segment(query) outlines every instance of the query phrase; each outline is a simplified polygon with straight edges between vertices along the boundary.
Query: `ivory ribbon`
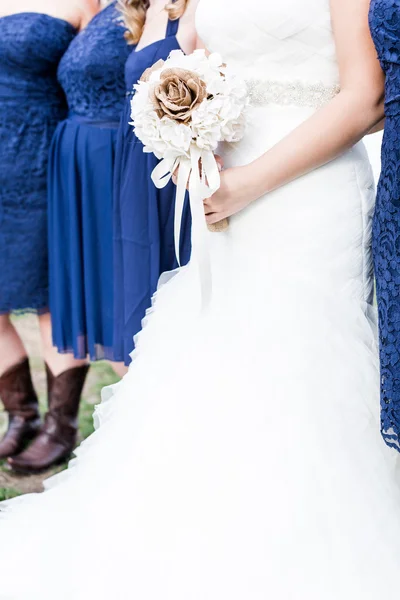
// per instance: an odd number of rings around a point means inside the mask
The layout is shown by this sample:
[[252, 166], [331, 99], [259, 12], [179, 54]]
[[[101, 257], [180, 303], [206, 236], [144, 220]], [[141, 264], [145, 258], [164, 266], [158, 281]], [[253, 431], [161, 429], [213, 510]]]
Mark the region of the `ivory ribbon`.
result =
[[[175, 254], [180, 267], [180, 239], [186, 190], [189, 189], [189, 198], [192, 220], [192, 259], [196, 261], [198, 266], [200, 279], [202, 307], [206, 308], [210, 303], [212, 292], [211, 264], [208, 243], [208, 231], [204, 211], [203, 201], [217, 191], [220, 186], [220, 174], [214, 155], [211, 151], [202, 151], [195, 147], [191, 147], [190, 157], [182, 156], [171, 158], [164, 158], [154, 169], [151, 176], [155, 186], [159, 189], [164, 188], [170, 181], [174, 172], [179, 167], [176, 196], [174, 227]], [[199, 167], [200, 162], [202, 175], [200, 178]]]

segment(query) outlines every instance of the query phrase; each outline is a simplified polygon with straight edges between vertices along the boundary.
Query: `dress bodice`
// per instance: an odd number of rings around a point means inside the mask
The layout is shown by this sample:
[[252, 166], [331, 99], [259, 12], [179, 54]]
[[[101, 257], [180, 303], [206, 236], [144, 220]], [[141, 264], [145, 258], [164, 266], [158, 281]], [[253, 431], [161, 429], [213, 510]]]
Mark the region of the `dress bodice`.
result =
[[385, 111], [387, 116], [394, 116], [400, 114], [400, 0], [372, 0], [370, 11], [370, 25], [371, 31], [382, 67], [386, 74], [386, 90]]
[[199, 36], [210, 51], [219, 52], [225, 61], [246, 79], [252, 77], [281, 81], [300, 81], [309, 83], [320, 82], [330, 87], [340, 83], [331, 23], [329, 0], [249, 0], [245, 2], [228, 0], [201, 0], [197, 12], [196, 20]]
[[28, 102], [34, 98], [42, 99], [46, 106], [51, 102], [59, 103], [63, 97], [62, 91], [57, 81], [56, 74], [58, 63], [76, 33], [73, 27], [69, 22], [39, 13], [17, 13], [0, 18], [0, 97], [14, 99], [18, 97], [24, 99]]
[[146, 69], [150, 67], [156, 62], [161, 59], [166, 60], [172, 50], [179, 50], [180, 46], [176, 36], [179, 28], [179, 20], [173, 21], [169, 20], [165, 38], [158, 40], [151, 44], [137, 51], [132, 52], [125, 65], [125, 78], [127, 91], [131, 92], [134, 84], [138, 81]]
[[116, 7], [116, 2], [112, 3], [95, 16], [85, 29], [74, 40], [61, 60], [58, 71], [58, 77], [66, 95], [70, 111], [80, 116], [97, 119], [102, 118], [115, 121], [119, 120], [125, 97], [124, 66], [127, 58], [132, 49], [127, 43], [124, 37], [125, 31], [122, 16]]
[[48, 310], [47, 187], [48, 158], [50, 142], [57, 124], [66, 114], [65, 96], [57, 80], [57, 65], [75, 34], [75, 29], [69, 22], [40, 13], [25, 12], [0, 17], [0, 259], [0, 284], [2, 291], [0, 303], [0, 313], [7, 313], [13, 310], [32, 310], [40, 312]]

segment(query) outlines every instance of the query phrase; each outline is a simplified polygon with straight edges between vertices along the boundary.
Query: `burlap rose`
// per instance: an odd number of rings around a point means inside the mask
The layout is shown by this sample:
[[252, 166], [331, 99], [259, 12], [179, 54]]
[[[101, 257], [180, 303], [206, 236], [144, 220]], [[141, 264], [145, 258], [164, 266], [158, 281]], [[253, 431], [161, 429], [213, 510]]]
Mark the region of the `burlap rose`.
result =
[[151, 100], [160, 119], [165, 116], [171, 119], [187, 125], [191, 119], [193, 111], [200, 105], [207, 96], [206, 84], [200, 78], [197, 74], [191, 71], [179, 68], [170, 68], [162, 72], [160, 78], [160, 82], [156, 84], [151, 93]]

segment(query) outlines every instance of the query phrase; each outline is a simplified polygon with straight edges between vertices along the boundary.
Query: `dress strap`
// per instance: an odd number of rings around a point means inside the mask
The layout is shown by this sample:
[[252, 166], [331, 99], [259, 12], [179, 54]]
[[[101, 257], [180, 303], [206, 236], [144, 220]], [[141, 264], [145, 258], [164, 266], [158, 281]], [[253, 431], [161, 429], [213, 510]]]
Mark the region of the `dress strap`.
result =
[[167, 28], [166, 37], [172, 37], [177, 35], [179, 27], [179, 19], [173, 20], [169, 19]]

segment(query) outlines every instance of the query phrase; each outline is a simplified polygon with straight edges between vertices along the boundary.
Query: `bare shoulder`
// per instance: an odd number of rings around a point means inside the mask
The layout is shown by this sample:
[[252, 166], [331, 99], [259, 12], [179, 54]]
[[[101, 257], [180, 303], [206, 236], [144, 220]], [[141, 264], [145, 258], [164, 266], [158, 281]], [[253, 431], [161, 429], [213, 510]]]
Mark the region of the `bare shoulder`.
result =
[[106, 4], [100, 0], [77, 0], [77, 2], [83, 12], [92, 13], [96, 13], [101, 9], [103, 4]]
[[81, 17], [80, 28], [83, 29], [88, 23], [102, 8], [100, 0], [76, 0], [77, 6], [79, 10]]
[[78, 0], [78, 5], [79, 3], [81, 11], [85, 14], [89, 14], [93, 15], [98, 13], [101, 8], [103, 8], [103, 3], [99, 0]]

